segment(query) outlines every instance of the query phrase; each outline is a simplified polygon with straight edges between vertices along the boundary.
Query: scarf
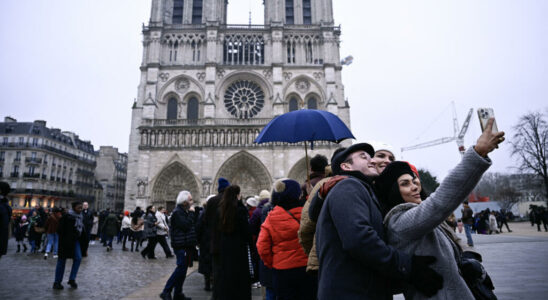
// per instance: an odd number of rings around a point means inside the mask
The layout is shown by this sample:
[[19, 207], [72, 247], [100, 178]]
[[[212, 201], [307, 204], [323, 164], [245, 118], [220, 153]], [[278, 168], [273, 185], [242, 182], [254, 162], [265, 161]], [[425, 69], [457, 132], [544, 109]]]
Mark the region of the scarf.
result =
[[68, 213], [75, 218], [75, 228], [78, 232], [80, 236], [82, 234], [83, 226], [83, 216], [80, 212], [80, 214], [77, 214], [74, 210], [70, 209]]

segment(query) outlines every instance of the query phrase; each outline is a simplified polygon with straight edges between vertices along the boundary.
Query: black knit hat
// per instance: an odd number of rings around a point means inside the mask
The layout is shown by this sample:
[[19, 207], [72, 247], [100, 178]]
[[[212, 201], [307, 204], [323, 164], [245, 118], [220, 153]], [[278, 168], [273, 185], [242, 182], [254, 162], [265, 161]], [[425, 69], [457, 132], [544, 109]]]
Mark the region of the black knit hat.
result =
[[398, 178], [402, 175], [409, 174], [414, 178], [417, 177], [407, 162], [399, 161], [394, 161], [387, 166], [379, 176], [375, 180], [375, 184], [377, 195], [383, 206], [387, 211], [399, 204], [404, 203], [404, 201], [399, 191], [399, 187], [397, 183]]

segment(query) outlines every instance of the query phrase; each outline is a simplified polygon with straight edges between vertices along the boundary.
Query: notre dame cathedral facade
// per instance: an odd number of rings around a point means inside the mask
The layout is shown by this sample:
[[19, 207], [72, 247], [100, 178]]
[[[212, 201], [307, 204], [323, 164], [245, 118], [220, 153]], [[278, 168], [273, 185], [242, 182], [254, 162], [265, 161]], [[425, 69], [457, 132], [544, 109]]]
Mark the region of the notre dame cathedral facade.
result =
[[[303, 182], [306, 176], [303, 144], [270, 143], [257, 145], [253, 142], [263, 127], [274, 117], [289, 111], [304, 108], [327, 110], [337, 115], [350, 127], [349, 107], [344, 97], [339, 50], [340, 28], [334, 26], [331, 0], [264, 0], [265, 25], [231, 25], [226, 22], [227, 0], [153, 0], [149, 25], [143, 27], [143, 56], [140, 68], [141, 76], [137, 99], [133, 106], [125, 200], [125, 209], [154, 204], [173, 208], [178, 191], [185, 189], [191, 191], [195, 200], [202, 199], [216, 192], [217, 179], [221, 176], [242, 187], [242, 196], [258, 194], [261, 189], [269, 189], [276, 178], [289, 177]], [[317, 142], [309, 155], [324, 154], [329, 158], [338, 145], [325, 142]]]

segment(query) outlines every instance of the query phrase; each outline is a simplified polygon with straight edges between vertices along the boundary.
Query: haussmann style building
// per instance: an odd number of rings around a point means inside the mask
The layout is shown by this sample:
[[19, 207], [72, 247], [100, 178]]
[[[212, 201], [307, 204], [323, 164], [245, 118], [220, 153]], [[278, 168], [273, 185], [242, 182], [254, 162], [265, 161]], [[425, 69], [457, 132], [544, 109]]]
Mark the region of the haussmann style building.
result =
[[8, 182], [12, 190], [10, 194], [12, 208], [17, 210], [28, 209], [38, 204], [44, 207], [60, 207], [69, 208], [72, 201], [76, 200], [94, 202], [93, 188], [94, 184], [94, 172], [96, 164], [93, 146], [91, 142], [82, 140], [74, 133], [46, 127], [46, 121], [20, 122], [13, 118], [7, 116], [4, 121], [0, 123], [0, 181]]
[[[185, 189], [190, 190], [196, 200], [217, 192], [217, 179], [221, 176], [242, 187], [242, 196], [258, 194], [261, 189], [270, 189], [273, 179], [289, 177], [303, 182], [306, 176], [303, 144], [286, 144], [282, 143], [258, 145], [253, 143], [262, 128], [274, 117], [289, 111], [304, 108], [326, 110], [338, 115], [350, 127], [349, 108], [344, 96], [339, 49], [340, 27], [334, 26], [332, 0], [264, 0], [264, 25], [233, 25], [226, 22], [227, 2], [223, 0], [153, 0], [150, 21], [143, 29], [143, 57], [137, 98], [133, 106], [125, 199], [125, 209], [154, 204], [173, 208], [178, 191]], [[330, 157], [337, 145], [318, 141], [310, 155], [320, 153]]]

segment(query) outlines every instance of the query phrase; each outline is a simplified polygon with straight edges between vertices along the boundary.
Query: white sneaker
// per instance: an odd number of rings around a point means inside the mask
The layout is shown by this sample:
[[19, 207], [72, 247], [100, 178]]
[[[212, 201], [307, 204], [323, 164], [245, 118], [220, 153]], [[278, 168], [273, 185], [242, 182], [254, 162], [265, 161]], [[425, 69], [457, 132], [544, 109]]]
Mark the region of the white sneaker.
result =
[[58, 255], [54, 255], [53, 258], [56, 259], [58, 258]]
[[95, 241], [91, 241], [90, 245], [95, 245]]
[[44, 256], [45, 261], [48, 257], [48, 253], [45, 253]]

